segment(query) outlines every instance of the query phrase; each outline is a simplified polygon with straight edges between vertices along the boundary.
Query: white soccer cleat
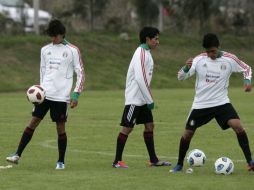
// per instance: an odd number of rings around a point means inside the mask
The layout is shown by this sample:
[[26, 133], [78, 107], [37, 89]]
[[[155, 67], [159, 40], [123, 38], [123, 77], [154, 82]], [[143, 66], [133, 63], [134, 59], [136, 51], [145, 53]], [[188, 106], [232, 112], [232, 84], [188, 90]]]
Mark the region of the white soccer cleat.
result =
[[63, 162], [57, 162], [56, 166], [56, 170], [60, 170], [65, 169], [65, 166]]
[[7, 157], [6, 156], [6, 161], [16, 164], [18, 164], [18, 160], [21, 158], [16, 154], [15, 155]]

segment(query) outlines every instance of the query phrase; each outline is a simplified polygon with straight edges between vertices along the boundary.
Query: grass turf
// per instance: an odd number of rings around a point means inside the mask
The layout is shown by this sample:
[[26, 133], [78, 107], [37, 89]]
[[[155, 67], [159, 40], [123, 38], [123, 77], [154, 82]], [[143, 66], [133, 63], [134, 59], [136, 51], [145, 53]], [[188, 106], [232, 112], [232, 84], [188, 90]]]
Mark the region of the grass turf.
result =
[[[193, 174], [186, 174], [182, 172], [175, 174], [167, 173], [171, 167], [148, 168], [147, 163], [148, 157], [142, 136], [143, 126], [137, 126], [128, 139], [124, 152], [123, 159], [129, 165], [129, 169], [115, 169], [110, 166], [114, 158], [116, 138], [119, 131], [119, 124], [124, 104], [124, 97], [123, 90], [120, 91], [87, 91], [81, 95], [78, 107], [74, 110], [70, 110], [67, 124], [68, 146], [66, 156], [66, 169], [62, 171], [55, 171], [55, 165], [58, 155], [57, 151], [56, 130], [48, 115], [37, 129], [31, 141], [23, 154], [19, 164], [10, 169], [0, 169], [1, 178], [0, 189], [8, 190], [43, 189], [66, 189], [107, 190], [121, 189], [150, 190], [155, 189], [162, 190], [171, 189], [178, 190], [189, 189], [224, 190], [253, 189], [253, 172], [247, 172], [244, 157], [239, 146], [235, 135], [232, 130], [221, 131], [214, 120], [198, 130], [191, 144], [190, 149], [198, 148], [204, 151], [208, 159], [204, 167], [194, 168]], [[156, 107], [153, 112], [155, 121], [155, 143], [158, 156], [162, 159], [170, 161], [176, 165], [179, 140], [184, 128], [184, 124], [193, 99], [193, 89], [171, 89], [169, 90], [153, 90]], [[0, 145], [0, 165], [8, 165], [4, 158], [15, 151], [24, 129], [30, 119], [32, 107], [27, 101], [24, 92], [0, 93], [0, 103], [2, 108], [0, 114], [0, 128], [1, 132]], [[245, 93], [239, 88], [232, 88], [229, 93], [233, 104], [240, 116], [249, 137], [251, 149], [254, 149], [253, 107], [251, 105], [254, 100], [253, 93]], [[233, 175], [227, 176], [215, 175], [213, 163], [220, 156], [228, 156], [234, 161], [235, 171]], [[185, 163], [184, 171], [189, 167]]]

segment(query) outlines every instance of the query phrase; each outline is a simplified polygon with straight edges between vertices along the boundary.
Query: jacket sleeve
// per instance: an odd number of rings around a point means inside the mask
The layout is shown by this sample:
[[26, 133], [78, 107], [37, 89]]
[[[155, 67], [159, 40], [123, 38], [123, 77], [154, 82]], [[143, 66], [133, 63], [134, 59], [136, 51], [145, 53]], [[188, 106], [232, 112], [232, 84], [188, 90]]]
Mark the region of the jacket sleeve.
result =
[[195, 74], [195, 67], [194, 69], [193, 64], [190, 69], [187, 71], [185, 70], [185, 66], [181, 68], [178, 72], [177, 76], [178, 80], [185, 80]]
[[199, 59], [195, 59], [197, 58], [193, 59], [193, 62], [191, 68], [187, 69], [186, 70], [186, 66], [183, 66], [178, 72], [177, 76], [178, 80], [185, 80], [190, 77], [194, 75], [196, 73], [195, 69], [196, 71], [196, 65], [198, 60], [201, 60]]
[[81, 56], [81, 54], [78, 48], [75, 48], [73, 54], [74, 58], [73, 63], [74, 70], [76, 74], [77, 78], [76, 80], [76, 84], [74, 89], [74, 93], [75, 92], [81, 93], [82, 92], [84, 87], [85, 75], [83, 63]]
[[41, 49], [40, 62], [40, 84], [42, 84], [46, 69], [46, 64], [45, 59], [43, 53], [43, 49]]
[[236, 55], [231, 54], [226, 55], [231, 58], [231, 62], [233, 65], [233, 72], [239, 72], [243, 73], [243, 79], [246, 80], [246, 79], [251, 81], [252, 75], [252, 71], [251, 67], [239, 59], [235, 56]]
[[186, 66], [183, 66], [178, 72], [177, 76], [178, 80], [186, 80], [186, 79], [191, 77], [192, 76], [196, 73], [196, 66], [199, 61], [203, 58], [203, 54], [201, 54], [197, 56], [193, 59], [192, 65], [190, 69], [186, 69]]
[[150, 89], [150, 81], [148, 80], [148, 76], [150, 71], [146, 68], [146, 61], [148, 61], [146, 56], [145, 54], [145, 50], [142, 48], [138, 48], [134, 54], [134, 63], [135, 81], [136, 81], [143, 96], [147, 104], [149, 104], [153, 103], [153, 98]]

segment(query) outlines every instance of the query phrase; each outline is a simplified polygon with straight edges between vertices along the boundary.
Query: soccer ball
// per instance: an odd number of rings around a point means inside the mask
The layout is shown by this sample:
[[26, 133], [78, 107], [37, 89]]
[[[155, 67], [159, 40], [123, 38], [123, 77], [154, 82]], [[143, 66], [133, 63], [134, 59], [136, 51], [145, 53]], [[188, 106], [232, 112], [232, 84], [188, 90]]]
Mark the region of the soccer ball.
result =
[[193, 149], [195, 150], [192, 150], [188, 153], [187, 158], [187, 163], [191, 166], [202, 166], [204, 165], [206, 160], [206, 156], [204, 152], [203, 151], [198, 149]]
[[43, 102], [45, 98], [45, 90], [39, 85], [34, 85], [30, 87], [27, 91], [27, 97], [28, 101], [34, 104], [39, 104]]
[[215, 173], [217, 174], [221, 174], [228, 175], [233, 173], [234, 169], [234, 164], [231, 159], [230, 159], [227, 157], [221, 157], [216, 160], [214, 166], [215, 164]]

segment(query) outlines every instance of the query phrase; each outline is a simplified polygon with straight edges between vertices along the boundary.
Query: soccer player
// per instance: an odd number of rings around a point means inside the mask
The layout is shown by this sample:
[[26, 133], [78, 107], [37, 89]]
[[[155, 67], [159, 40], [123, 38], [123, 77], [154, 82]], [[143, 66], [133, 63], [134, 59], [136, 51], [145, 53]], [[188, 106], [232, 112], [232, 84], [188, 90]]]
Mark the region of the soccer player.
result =
[[[56, 169], [65, 169], [64, 161], [67, 144], [67, 137], [65, 129], [65, 124], [67, 117], [69, 107], [74, 108], [78, 105], [78, 98], [83, 89], [84, 81], [84, 70], [80, 52], [78, 48], [67, 41], [65, 39], [66, 30], [64, 25], [59, 20], [55, 19], [49, 23], [47, 31], [48, 36], [51, 38], [51, 43], [41, 48], [40, 71], [40, 85], [46, 90], [46, 97], [43, 103], [34, 106], [32, 114], [32, 119], [24, 131], [15, 154], [5, 159], [8, 161], [17, 164], [26, 146], [31, 139], [35, 130], [49, 110], [52, 121], [56, 123], [56, 127], [58, 135], [58, 147], [59, 157], [56, 165]], [[72, 94], [70, 98], [70, 96], [73, 83], [73, 74], [75, 70], [76, 76], [76, 85]]]
[[228, 95], [229, 77], [234, 72], [239, 72], [243, 73], [244, 83], [244, 88], [245, 92], [251, 91], [251, 73], [252, 75], [251, 67], [240, 60], [234, 55], [230, 53], [219, 50], [220, 43], [217, 36], [215, 34], [209, 33], [204, 36], [203, 41], [203, 46], [206, 52], [199, 55], [193, 59], [188, 59], [185, 66], [178, 72], [178, 80], [184, 80], [196, 74], [195, 96], [190, 113], [187, 119], [184, 133], [180, 140], [178, 160], [177, 165], [169, 172], [177, 172], [182, 170], [184, 158], [189, 147], [192, 138], [197, 128], [198, 128], [206, 124], [214, 118], [223, 131], [231, 127], [233, 129], [237, 137], [240, 146], [243, 152], [247, 162], [249, 171], [254, 170], [254, 162], [252, 159], [247, 135], [243, 127], [239, 117], [236, 111], [230, 102]]
[[160, 161], [157, 157], [155, 152], [154, 143], [154, 135], [153, 133], [154, 127], [152, 111], [151, 111], [154, 107], [154, 103], [152, 95], [150, 89], [150, 85], [152, 77], [154, 65], [153, 59], [150, 50], [155, 49], [159, 42], [159, 30], [155, 28], [151, 27], [144, 27], [140, 32], [139, 36], [140, 38], [140, 45], [135, 51], [131, 61], [129, 67], [127, 74], [125, 93], [125, 107], [123, 112], [121, 124], [122, 128], [117, 138], [116, 152], [115, 159], [111, 167], [118, 168], [129, 168], [122, 159], [122, 155], [128, 136], [133, 129], [135, 124], [144, 124], [144, 130], [143, 135], [144, 139], [149, 155], [150, 159], [149, 164], [151, 166], [167, 166], [171, 164], [168, 162]]

